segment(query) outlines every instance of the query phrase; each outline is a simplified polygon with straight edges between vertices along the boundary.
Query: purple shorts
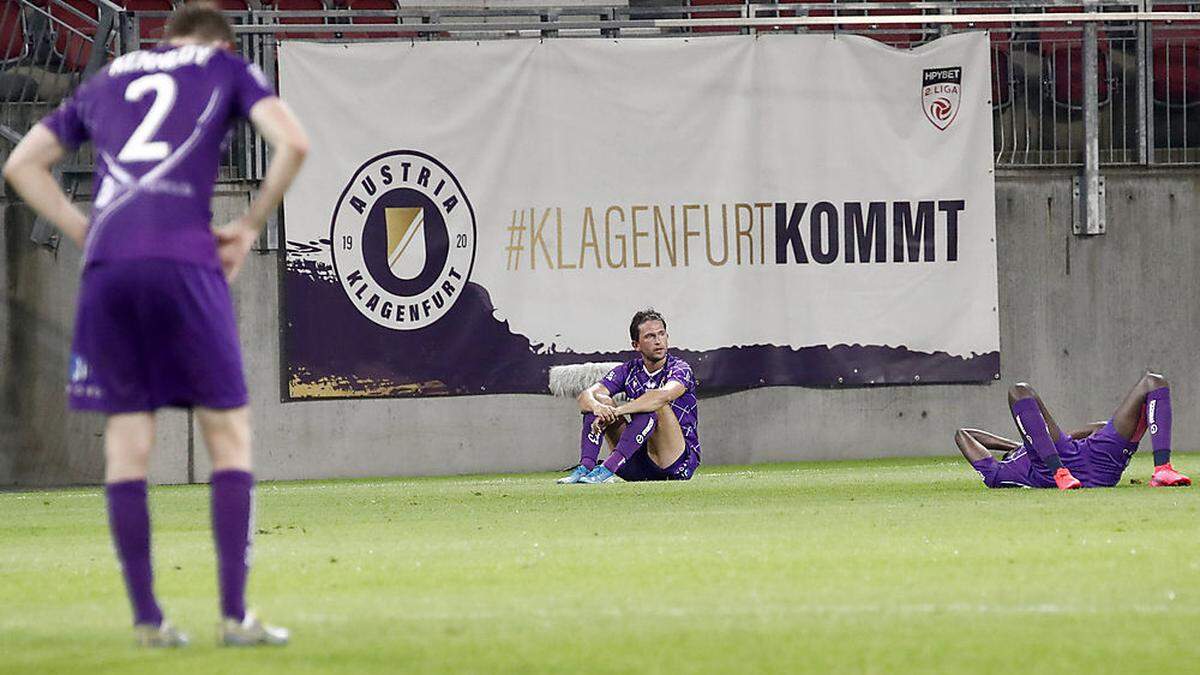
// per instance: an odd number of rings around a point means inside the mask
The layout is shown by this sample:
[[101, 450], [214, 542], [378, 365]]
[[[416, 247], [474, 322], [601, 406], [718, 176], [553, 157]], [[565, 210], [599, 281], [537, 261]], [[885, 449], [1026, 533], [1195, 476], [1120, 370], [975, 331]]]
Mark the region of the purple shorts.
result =
[[667, 468], [659, 467], [649, 455], [645, 447], [641, 447], [615, 472], [619, 477], [626, 481], [690, 480], [700, 463], [700, 453], [691, 448], [686, 448], [681, 456]]
[[[1062, 434], [1055, 446], [1064, 464], [1084, 487], [1110, 487], [1116, 485], [1137, 447], [1119, 433], [1110, 419], [1105, 426], [1084, 439], [1074, 440]], [[1033, 452], [1022, 446], [1009, 453], [1004, 462], [990, 458], [972, 463], [989, 488], [1015, 487], [1056, 488], [1052, 473]]]
[[203, 407], [219, 409], [237, 408], [248, 402], [231, 296], [223, 275], [218, 270], [172, 261], [147, 259], [93, 264], [84, 270], [77, 313], [67, 389], [71, 408], [113, 414], [156, 410], [161, 407]]

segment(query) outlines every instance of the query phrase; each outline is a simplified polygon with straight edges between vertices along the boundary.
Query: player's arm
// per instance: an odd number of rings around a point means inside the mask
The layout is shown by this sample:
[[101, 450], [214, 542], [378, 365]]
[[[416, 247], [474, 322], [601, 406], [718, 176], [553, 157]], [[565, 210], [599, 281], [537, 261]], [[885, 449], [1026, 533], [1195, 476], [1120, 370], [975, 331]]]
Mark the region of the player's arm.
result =
[[271, 148], [272, 154], [267, 172], [256, 195], [245, 214], [217, 230], [221, 263], [227, 277], [231, 279], [237, 274], [246, 256], [270, 214], [275, 210], [297, 174], [307, 154], [309, 145], [308, 137], [298, 121], [284, 102], [277, 97], [271, 96], [258, 101], [250, 110], [250, 120], [255, 129], [266, 141]]
[[687, 390], [680, 382], [673, 380], [668, 380], [664, 386], [657, 389], [649, 390], [638, 398], [627, 402], [617, 407], [615, 412], [619, 415], [649, 412], [653, 412], [682, 395]]
[[577, 399], [582, 412], [589, 412], [595, 414], [602, 425], [608, 425], [617, 417], [615, 408], [596, 398], [599, 393], [609, 394], [607, 387], [602, 383], [596, 383], [582, 392]]
[[38, 123], [21, 140], [14, 149], [3, 167], [3, 176], [39, 216], [52, 223], [81, 248], [84, 243], [88, 223], [87, 216], [73, 204], [51, 173], [51, 168], [67, 153], [57, 136], [44, 125]]
[[968, 429], [966, 432], [987, 449], [993, 451], [1008, 452], [1020, 446], [1018, 442], [985, 431], [974, 429]]
[[1105, 426], [1108, 423], [1105, 421], [1098, 422], [1094, 422], [1074, 431], [1068, 433], [1069, 437], [1076, 440], [1086, 438]]

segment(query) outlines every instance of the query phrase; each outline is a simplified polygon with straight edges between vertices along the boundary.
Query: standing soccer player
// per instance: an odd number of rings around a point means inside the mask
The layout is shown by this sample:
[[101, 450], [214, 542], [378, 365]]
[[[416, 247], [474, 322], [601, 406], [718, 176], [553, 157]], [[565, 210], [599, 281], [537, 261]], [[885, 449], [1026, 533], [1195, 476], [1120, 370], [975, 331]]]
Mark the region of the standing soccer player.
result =
[[[23, 137], [4, 167], [4, 176], [38, 214], [56, 225], [83, 250], [83, 271], [71, 359], [68, 390], [71, 408], [105, 413], [106, 494], [110, 527], [133, 609], [135, 636], [143, 646], [162, 647], [186, 645], [187, 637], [165, 620], [153, 592], [146, 476], [155, 431], [155, 411], [162, 407], [193, 407], [212, 460], [211, 503], [222, 616], [219, 636], [224, 645], [286, 644], [288, 631], [263, 624], [245, 610], [244, 593], [250, 559], [253, 488], [248, 401], [228, 281], [236, 276], [261, 228], [298, 171], [307, 150], [307, 135], [258, 69], [230, 51], [234, 38], [228, 22], [212, 4], [194, 3], [174, 12], [163, 47], [123, 55], [80, 86], [76, 93]], [[248, 118], [273, 149], [273, 158], [259, 192], [243, 216], [214, 230], [210, 206], [223, 140], [237, 118]], [[96, 157], [91, 219], [78, 210], [55, 182], [49, 169], [66, 153], [91, 139]]]
[[[700, 463], [696, 382], [687, 361], [668, 353], [668, 336], [665, 319], [652, 308], [635, 313], [629, 327], [631, 345], [640, 353], [637, 358], [617, 366], [600, 381], [581, 393], [578, 399], [583, 415], [580, 464], [558, 483], [607, 483], [619, 477], [627, 481], [667, 480], [689, 480]], [[602, 440], [606, 435], [613, 450], [603, 463], [597, 464]], [[629, 400], [618, 405], [612, 397], [622, 392]]]

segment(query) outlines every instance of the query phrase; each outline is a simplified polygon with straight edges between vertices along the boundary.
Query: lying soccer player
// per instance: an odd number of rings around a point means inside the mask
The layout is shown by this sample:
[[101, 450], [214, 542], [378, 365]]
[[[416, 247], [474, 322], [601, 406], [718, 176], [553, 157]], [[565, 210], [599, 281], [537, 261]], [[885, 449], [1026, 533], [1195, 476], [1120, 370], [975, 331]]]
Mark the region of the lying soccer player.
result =
[[[982, 476], [989, 488], [1016, 487], [1074, 489], [1082, 487], [1111, 487], [1118, 483], [1148, 426], [1151, 436], [1155, 467], [1150, 486], [1190, 486], [1190, 479], [1174, 470], [1170, 464], [1171, 420], [1170, 390], [1167, 382], [1161, 375], [1146, 373], [1129, 393], [1109, 421], [1091, 424], [1068, 435], [1061, 430], [1036, 392], [1027, 384], [1016, 384], [1009, 390], [1009, 403], [1015, 421], [1024, 441], [1023, 445], [984, 431], [963, 428], [956, 432], [955, 441], [962, 454]], [[991, 454], [992, 450], [1004, 452], [1004, 458], [998, 462]]]
[[[578, 400], [583, 413], [580, 464], [558, 483], [607, 483], [619, 477], [626, 481], [689, 480], [700, 463], [700, 447], [697, 430], [698, 418], [695, 380], [690, 366], [683, 360], [668, 353], [668, 335], [664, 318], [651, 308], [634, 314], [629, 328], [632, 345], [639, 353], [639, 357], [621, 364], [579, 395]], [[603, 436], [608, 438], [612, 451], [602, 465], [597, 463]], [[629, 400], [619, 406], [611, 397], [623, 392]]]

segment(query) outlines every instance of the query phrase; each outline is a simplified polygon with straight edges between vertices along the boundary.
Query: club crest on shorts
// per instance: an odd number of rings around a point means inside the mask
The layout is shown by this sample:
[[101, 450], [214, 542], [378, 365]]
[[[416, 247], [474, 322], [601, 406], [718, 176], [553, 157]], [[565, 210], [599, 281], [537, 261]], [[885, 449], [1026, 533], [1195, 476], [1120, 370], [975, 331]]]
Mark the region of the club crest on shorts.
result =
[[360, 166], [344, 188], [333, 211], [330, 241], [335, 272], [350, 301], [362, 314], [380, 326], [397, 330], [415, 330], [431, 325], [447, 313], [463, 291], [473, 267], [476, 244], [476, 224], [473, 209], [459, 182], [444, 164], [424, 153], [410, 150], [397, 150], [378, 155]]
[[922, 108], [927, 119], [940, 130], [946, 130], [956, 117], [961, 105], [962, 67], [946, 67], [942, 68], [923, 69], [922, 82]]
[[73, 353], [70, 360], [70, 368], [69, 378], [72, 383], [77, 383], [82, 382], [88, 379], [90, 373], [90, 369], [87, 362], [83, 357]]

